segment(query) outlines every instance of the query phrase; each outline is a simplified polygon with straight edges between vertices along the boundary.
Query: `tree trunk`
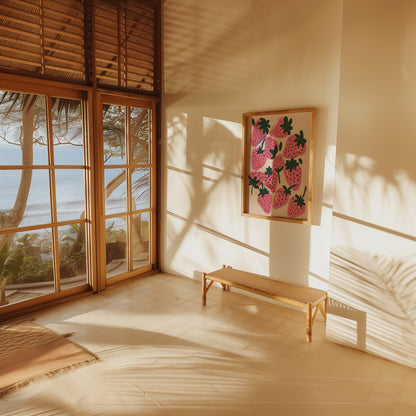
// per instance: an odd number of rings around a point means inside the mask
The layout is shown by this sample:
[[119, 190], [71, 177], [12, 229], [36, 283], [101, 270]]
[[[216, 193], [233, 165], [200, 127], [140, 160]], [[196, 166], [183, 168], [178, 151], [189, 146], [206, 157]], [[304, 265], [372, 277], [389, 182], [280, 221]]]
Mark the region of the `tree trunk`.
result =
[[8, 304], [8, 301], [6, 300], [5, 291], [5, 287], [7, 282], [7, 278], [2, 278], [0, 285], [0, 306], [7, 304]]
[[[32, 169], [24, 169], [22, 172], [21, 179], [15, 203], [11, 215], [11, 222], [15, 228], [18, 226], [22, 220], [25, 212], [28, 197], [31, 185], [32, 173]], [[25, 109], [22, 116], [23, 126], [22, 162], [22, 166], [33, 165], [33, 150], [34, 116], [33, 105], [29, 109]]]
[[[133, 255], [135, 258], [144, 251], [144, 244], [141, 235], [141, 214], [136, 214], [133, 219], [132, 235]], [[125, 170], [109, 182], [105, 188], [105, 199], [106, 201], [115, 190], [120, 185], [126, 180], [126, 172]], [[135, 206], [135, 202], [133, 199], [133, 203]]]
[[[21, 175], [18, 191], [15, 202], [10, 214], [2, 218], [2, 228], [14, 228], [18, 227], [22, 220], [26, 209], [27, 201], [31, 185], [32, 175], [32, 169], [23, 169]], [[21, 146], [22, 156], [22, 165], [33, 165], [33, 144], [34, 122], [34, 112], [33, 105], [29, 106], [25, 106], [22, 115], [23, 141]], [[4, 234], [0, 236], [0, 248], [4, 246], [5, 243], [10, 243], [14, 236], [14, 234]]]

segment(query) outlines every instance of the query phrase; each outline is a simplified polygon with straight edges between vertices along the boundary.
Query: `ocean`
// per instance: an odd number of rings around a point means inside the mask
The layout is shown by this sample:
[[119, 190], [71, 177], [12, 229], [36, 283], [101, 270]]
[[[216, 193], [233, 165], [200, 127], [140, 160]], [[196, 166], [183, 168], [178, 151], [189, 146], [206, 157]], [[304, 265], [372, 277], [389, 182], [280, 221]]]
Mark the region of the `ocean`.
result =
[[[85, 209], [84, 180], [84, 174], [83, 169], [55, 169], [55, 175], [58, 222], [79, 219]], [[31, 185], [24, 216], [20, 226], [29, 226], [47, 223], [51, 222], [49, 175], [47, 169], [33, 169]], [[6, 212], [12, 210], [17, 195], [21, 177], [21, 170], [0, 170], [0, 212]], [[55, 164], [83, 166], [83, 147], [68, 145], [55, 146], [54, 152]], [[0, 142], [0, 165], [21, 165], [21, 152], [19, 146], [9, 145]], [[126, 210], [125, 195], [125, 182], [112, 193], [106, 202], [106, 213], [122, 212]], [[46, 165], [48, 160], [45, 146], [34, 146], [33, 160], [35, 165]], [[148, 207], [148, 200], [136, 204], [137, 209]], [[113, 175], [106, 175], [106, 182], [116, 175], [116, 169]]]

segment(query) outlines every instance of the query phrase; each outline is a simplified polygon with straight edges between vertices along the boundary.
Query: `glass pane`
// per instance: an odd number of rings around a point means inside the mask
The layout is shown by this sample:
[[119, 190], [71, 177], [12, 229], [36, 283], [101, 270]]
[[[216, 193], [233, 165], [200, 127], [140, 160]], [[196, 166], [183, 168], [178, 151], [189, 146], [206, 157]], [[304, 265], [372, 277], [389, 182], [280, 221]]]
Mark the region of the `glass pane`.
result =
[[106, 277], [108, 278], [125, 272], [128, 270], [127, 259], [127, 235], [126, 216], [107, 219], [105, 224], [106, 230]]
[[126, 191], [127, 187], [126, 182], [126, 170], [120, 169], [107, 169], [104, 171], [105, 187], [105, 214], [108, 215], [120, 212], [127, 212], [126, 199]]
[[18, 93], [6, 91], [0, 91], [0, 165], [30, 165], [43, 164], [48, 164], [47, 142], [45, 114], [45, 96]]
[[138, 168], [133, 171], [132, 176], [132, 199], [133, 197], [132, 206], [132, 210], [146, 209], [150, 207], [149, 202], [150, 171], [150, 168]]
[[84, 284], [87, 282], [86, 273], [86, 258], [85, 235], [85, 223], [73, 224], [61, 227], [58, 227], [59, 245], [59, 259], [60, 269], [61, 289], [63, 290]]
[[133, 214], [132, 239], [133, 265], [133, 269], [139, 268], [149, 264], [150, 260], [149, 248], [150, 248], [149, 242], [150, 238], [150, 213], [148, 212]]
[[50, 196], [49, 187], [49, 170], [33, 170], [32, 179], [25, 212], [21, 226], [25, 226], [43, 224], [51, 222]]
[[130, 139], [132, 155], [132, 163], [134, 164], [149, 163], [149, 137], [150, 133], [149, 118], [149, 110], [135, 107], [131, 107], [130, 114]]
[[4, 295], [0, 301], [1, 304], [14, 303], [34, 298], [54, 292], [52, 249], [51, 229], [43, 229], [34, 231], [11, 234], [0, 235], [0, 278], [2, 282], [6, 284]]
[[57, 208], [57, 217], [58, 221], [65, 221], [77, 219], [80, 219], [85, 210], [84, 178], [84, 173], [83, 169], [57, 169], [55, 172], [56, 196]]
[[114, 105], [103, 105], [103, 133], [104, 155], [104, 162], [106, 165], [117, 164], [126, 164], [125, 124], [125, 107]]
[[49, 184], [49, 177], [48, 170], [10, 170], [0, 171], [0, 224], [1, 228], [13, 228], [21, 226], [27, 226], [51, 223]]
[[[0, 225], [3, 229], [19, 227], [20, 221], [16, 218], [15, 222], [12, 219], [12, 210], [15, 205], [22, 173], [22, 170], [1, 170], [0, 173]], [[30, 176], [29, 171], [24, 176]], [[27, 193], [27, 189], [25, 193]]]
[[83, 140], [82, 117], [82, 104], [80, 100], [74, 100], [52, 97], [52, 114], [54, 153], [54, 163], [66, 165], [83, 165]]

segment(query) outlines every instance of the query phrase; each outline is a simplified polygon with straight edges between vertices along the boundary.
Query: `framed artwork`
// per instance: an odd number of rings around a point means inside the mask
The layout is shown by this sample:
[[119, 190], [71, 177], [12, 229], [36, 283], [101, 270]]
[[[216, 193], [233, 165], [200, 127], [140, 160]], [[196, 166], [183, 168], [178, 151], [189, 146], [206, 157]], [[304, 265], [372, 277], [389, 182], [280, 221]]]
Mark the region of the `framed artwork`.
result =
[[243, 114], [243, 146], [242, 215], [254, 217], [310, 224], [312, 220], [313, 154], [316, 110], [312, 108], [249, 113]]

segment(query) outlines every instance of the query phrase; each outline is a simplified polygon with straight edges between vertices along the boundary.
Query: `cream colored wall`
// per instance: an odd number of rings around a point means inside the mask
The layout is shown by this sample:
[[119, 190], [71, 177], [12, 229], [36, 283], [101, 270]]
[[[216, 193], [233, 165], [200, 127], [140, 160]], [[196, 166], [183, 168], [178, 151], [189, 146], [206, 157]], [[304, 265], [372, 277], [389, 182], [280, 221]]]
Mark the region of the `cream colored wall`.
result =
[[[163, 270], [198, 279], [200, 272], [213, 270], [225, 264], [289, 281], [326, 288], [328, 273], [335, 148], [337, 130], [342, 1], [328, 0], [267, 1], [263, 0], [212, 0], [205, 2], [197, 0], [167, 0], [164, 4], [164, 127], [162, 169], [162, 236], [161, 265]], [[241, 217], [241, 191], [242, 113], [247, 112], [296, 108], [317, 107], [316, 170], [314, 192], [314, 225], [310, 226]]]
[[[416, 107], [416, 4], [413, 0], [327, 0], [267, 1], [235, 0], [202, 2], [195, 0], [166, 0], [164, 7], [164, 127], [162, 171], [162, 239], [161, 262], [163, 270], [198, 279], [202, 271], [209, 271], [226, 264], [289, 281], [325, 288], [329, 280], [329, 294], [335, 301], [330, 308], [327, 327], [328, 338], [416, 368], [416, 185], [414, 116]], [[314, 198], [315, 224], [309, 226], [241, 217], [241, 115], [245, 112], [291, 108], [317, 107], [317, 138]]]
[[416, 1], [410, 0], [344, 0], [337, 149], [329, 295], [355, 310], [332, 309], [328, 319], [327, 334], [329, 338], [411, 366], [416, 367], [416, 170], [415, 162], [416, 148], [415, 118], [416, 98]]

